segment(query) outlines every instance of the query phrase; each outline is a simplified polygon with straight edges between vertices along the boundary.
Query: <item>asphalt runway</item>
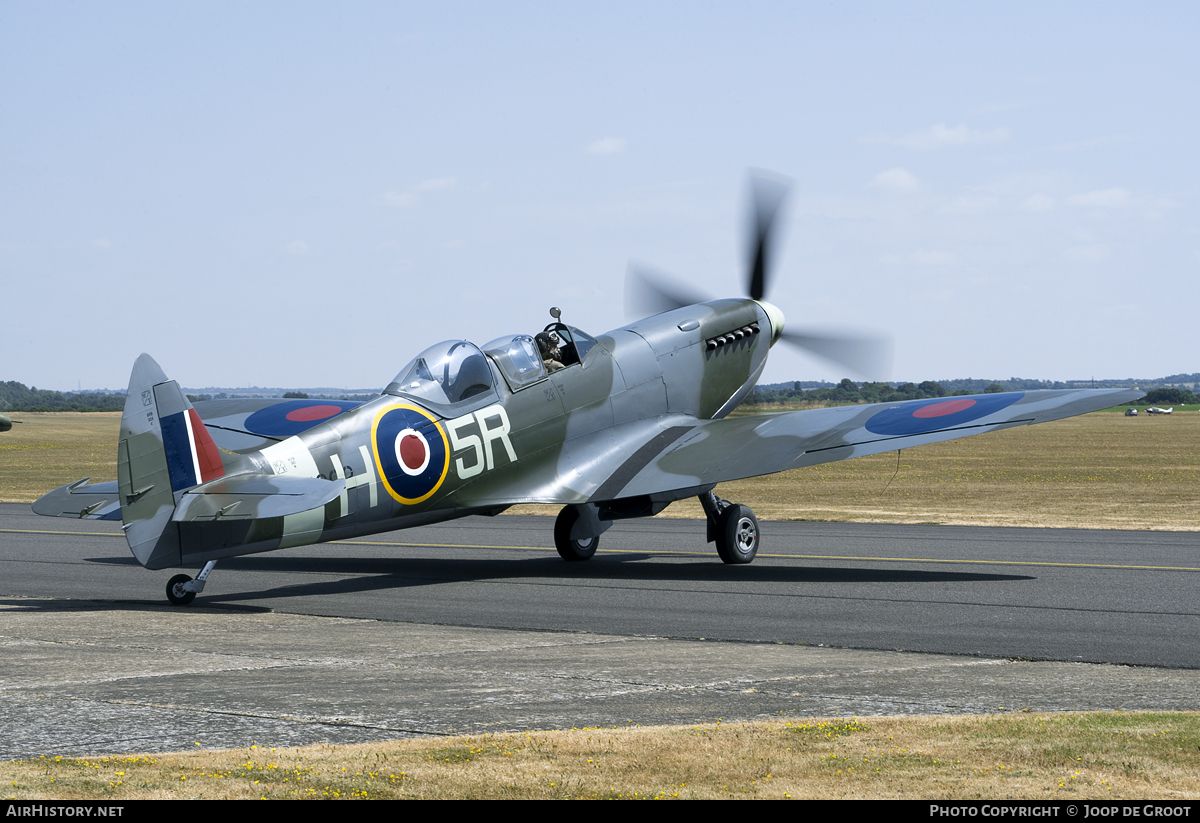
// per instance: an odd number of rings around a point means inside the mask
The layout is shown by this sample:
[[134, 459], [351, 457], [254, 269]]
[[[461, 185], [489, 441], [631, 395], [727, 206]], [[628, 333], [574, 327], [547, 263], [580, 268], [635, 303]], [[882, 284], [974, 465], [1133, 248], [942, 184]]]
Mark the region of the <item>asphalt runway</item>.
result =
[[1084, 709], [1200, 709], [1200, 604], [1200, 534], [765, 522], [760, 556], [751, 566], [725, 567], [705, 541], [702, 521], [658, 519], [621, 522], [603, 536], [598, 556], [586, 563], [564, 564], [552, 549], [552, 518], [502, 515], [221, 562], [191, 607], [169, 607], [162, 591], [173, 571], [146, 572], [131, 558], [117, 524], [36, 517], [24, 504], [0, 504], [0, 725], [5, 731], [0, 757], [241, 745], [252, 739], [274, 745], [507, 729], [744, 719], [785, 715], [876, 714]]

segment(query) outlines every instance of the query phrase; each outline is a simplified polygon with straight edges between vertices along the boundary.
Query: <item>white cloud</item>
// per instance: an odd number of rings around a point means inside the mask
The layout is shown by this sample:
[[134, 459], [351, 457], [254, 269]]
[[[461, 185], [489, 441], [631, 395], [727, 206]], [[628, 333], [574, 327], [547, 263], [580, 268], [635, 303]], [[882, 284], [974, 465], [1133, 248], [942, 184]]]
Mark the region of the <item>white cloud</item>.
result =
[[1110, 136], [1068, 143], [1057, 144], [1034, 149], [1033, 152], [1064, 152], [1075, 151], [1080, 149], [1128, 143], [1133, 142], [1133, 138], [1125, 135]]
[[446, 190], [456, 188], [458, 180], [454, 177], [441, 177], [427, 180], [410, 187], [411, 191], [422, 192]]
[[1026, 198], [1022, 204], [1023, 209], [1034, 211], [1045, 211], [1053, 208], [1055, 201], [1049, 196], [1041, 193], [1037, 193]]
[[281, 248], [281, 252], [285, 254], [301, 256], [311, 256], [315, 250], [304, 241], [300, 240], [296, 240], [288, 244]]
[[947, 213], [967, 215], [981, 213], [995, 209], [1000, 203], [999, 199], [992, 195], [972, 193], [954, 198], [945, 205], [944, 209]]
[[430, 192], [443, 191], [456, 188], [458, 184], [457, 177], [443, 177], [430, 179], [411, 185], [400, 191], [390, 190], [382, 194], [379, 201], [384, 205], [396, 208], [414, 208], [423, 202], [422, 194]]
[[607, 155], [616, 154], [624, 151], [627, 145], [625, 138], [615, 137], [605, 137], [592, 142], [585, 147], [585, 151], [589, 154], [596, 155]]
[[925, 132], [912, 133], [904, 138], [905, 144], [915, 148], [940, 148], [945, 146], [1003, 142], [1009, 138], [1009, 129], [999, 128], [988, 131], [970, 129], [963, 124], [953, 127], [948, 127], [943, 123], [938, 123]]
[[929, 150], [955, 146], [1004, 142], [1010, 138], [1010, 132], [1006, 127], [987, 130], [972, 129], [963, 124], [951, 127], [943, 123], [937, 123], [927, 129], [913, 132], [897, 138], [884, 134], [863, 138], [860, 142], [872, 143], [879, 142], [892, 142], [914, 150]]
[[1106, 260], [1111, 257], [1111, 251], [1108, 246], [1101, 244], [1095, 244], [1091, 245], [1072, 247], [1063, 254], [1069, 260], [1075, 262], [1100, 262]]
[[919, 251], [914, 254], [913, 259], [917, 264], [925, 266], [941, 266], [954, 264], [957, 260], [956, 255], [952, 252], [929, 250], [924, 251]]
[[987, 105], [973, 109], [971, 113], [978, 114], [991, 114], [1024, 109], [1036, 105], [1031, 101], [1015, 101], [1004, 103], [996, 103]]
[[406, 191], [402, 192], [388, 191], [380, 196], [380, 201], [385, 205], [397, 208], [410, 208], [414, 207], [420, 203], [420, 197], [414, 193]]
[[1078, 194], [1067, 198], [1067, 202], [1072, 205], [1084, 207], [1098, 207], [1105, 208], [1124, 207], [1130, 204], [1131, 194], [1127, 189], [1117, 187]]
[[882, 255], [879, 260], [886, 265], [907, 265], [912, 264], [929, 267], [954, 265], [959, 260], [954, 252], [934, 250], [920, 250], [907, 255], [891, 254]]
[[913, 174], [902, 168], [894, 168], [877, 174], [871, 185], [878, 188], [896, 191], [916, 191], [920, 186], [920, 181]]

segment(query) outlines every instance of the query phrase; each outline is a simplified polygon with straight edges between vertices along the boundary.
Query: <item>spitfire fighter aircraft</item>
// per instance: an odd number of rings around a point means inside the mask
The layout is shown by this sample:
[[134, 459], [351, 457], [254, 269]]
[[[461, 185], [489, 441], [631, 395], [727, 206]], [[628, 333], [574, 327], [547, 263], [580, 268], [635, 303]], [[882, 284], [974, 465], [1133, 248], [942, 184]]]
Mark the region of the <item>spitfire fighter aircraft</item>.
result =
[[117, 481], [91, 484], [84, 480], [61, 487], [34, 503], [37, 514], [120, 520], [133, 556], [149, 570], [203, 566], [196, 579], [180, 573], [167, 583], [167, 598], [178, 605], [193, 601], [218, 559], [408, 528], [471, 515], [495, 515], [518, 503], [541, 503], [562, 506], [553, 528], [555, 546], [565, 561], [587, 561], [596, 551], [600, 535], [618, 519], [654, 516], [675, 500], [698, 496], [707, 519], [707, 537], [725, 564], [750, 564], [760, 547], [759, 524], [750, 508], [720, 499], [713, 490], [723, 482], [1066, 417], [1109, 407], [1142, 396], [1131, 389], [1011, 392], [809, 410], [728, 418], [755, 385], [773, 345], [789, 341], [862, 370], [879, 348], [863, 339], [822, 337], [786, 330], [783, 312], [764, 300], [770, 232], [782, 197], [779, 185], [763, 177], [754, 182], [755, 217], [747, 298], [705, 300], [644, 278], [633, 283], [656, 302], [654, 315], [595, 337], [563, 321], [555, 308], [552, 322], [539, 332], [507, 334], [481, 346], [459, 339], [436, 343], [412, 358], [378, 397], [363, 403], [322, 400], [217, 400], [192, 403], [149, 355], [142, 354], [133, 365], [117, 448]]

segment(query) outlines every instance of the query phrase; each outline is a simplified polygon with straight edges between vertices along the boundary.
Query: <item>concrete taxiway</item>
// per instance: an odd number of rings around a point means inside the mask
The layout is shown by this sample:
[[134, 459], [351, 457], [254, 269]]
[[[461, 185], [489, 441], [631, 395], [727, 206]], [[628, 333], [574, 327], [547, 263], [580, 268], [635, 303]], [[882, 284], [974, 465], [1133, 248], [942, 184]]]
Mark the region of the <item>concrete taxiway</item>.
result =
[[1200, 709], [1200, 611], [1195, 600], [1200, 535], [765, 523], [764, 555], [750, 567], [726, 568], [704, 551], [701, 523], [645, 520], [605, 534], [604, 552], [588, 564], [563, 564], [550, 549], [548, 519], [504, 516], [381, 536], [373, 541], [309, 547], [219, 564], [207, 590], [187, 609], [166, 606], [161, 590], [170, 572], [149, 573], [132, 562], [116, 524], [32, 517], [26, 507], [0, 503], [0, 758], [217, 747], [363, 741], [404, 736], [542, 728], [739, 720], [763, 717], [1075, 710]]

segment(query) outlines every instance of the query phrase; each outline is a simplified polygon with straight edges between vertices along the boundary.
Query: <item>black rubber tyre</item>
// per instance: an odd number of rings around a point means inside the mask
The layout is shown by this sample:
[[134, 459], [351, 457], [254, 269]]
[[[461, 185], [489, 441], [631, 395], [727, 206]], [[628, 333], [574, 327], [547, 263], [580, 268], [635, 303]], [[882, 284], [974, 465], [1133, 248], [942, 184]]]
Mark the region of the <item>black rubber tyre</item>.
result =
[[175, 605], [186, 605], [191, 603], [195, 598], [195, 592], [182, 590], [182, 585], [192, 580], [191, 577], [185, 574], [180, 574], [171, 578], [166, 585], [166, 594], [169, 601]]
[[589, 560], [595, 553], [599, 544], [599, 536], [584, 540], [571, 540], [570, 534], [579, 516], [578, 511], [572, 507], [568, 506], [563, 508], [556, 520], [554, 530], [554, 537], [557, 551], [564, 560], [571, 562]]
[[757, 521], [751, 509], [743, 505], [732, 505], [722, 513], [716, 541], [718, 553], [723, 562], [727, 564], [747, 564], [753, 561], [757, 553], [759, 545], [759, 529]]

